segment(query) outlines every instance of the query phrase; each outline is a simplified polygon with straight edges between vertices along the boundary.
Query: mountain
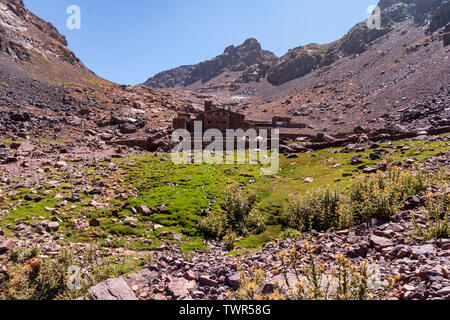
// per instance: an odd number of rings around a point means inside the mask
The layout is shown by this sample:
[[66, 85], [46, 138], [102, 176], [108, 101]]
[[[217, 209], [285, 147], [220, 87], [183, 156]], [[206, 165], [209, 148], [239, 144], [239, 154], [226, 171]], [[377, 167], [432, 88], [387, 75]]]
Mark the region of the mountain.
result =
[[85, 66], [68, 47], [66, 39], [53, 25], [41, 19], [29, 11], [21, 0], [0, 0], [0, 142], [4, 139], [14, 139], [19, 135], [31, 139], [65, 139], [65, 142], [77, 140], [77, 146], [84, 145], [92, 149], [104, 148], [105, 140], [128, 139], [139, 138], [156, 130], [165, 131], [169, 125], [177, 109], [184, 108], [190, 104], [183, 98], [179, 98], [171, 93], [155, 90], [140, 86], [121, 86], [99, 77]]
[[422, 25], [429, 34], [444, 26], [448, 21], [448, 1], [436, 0], [381, 0], [379, 6], [382, 11], [382, 29], [368, 29], [366, 22], [359, 23], [340, 39], [332, 43], [323, 45], [311, 44], [292, 49], [279, 59], [269, 51], [263, 51], [257, 40], [249, 39], [242, 45], [236, 48], [232, 46], [226, 49], [224, 53], [214, 59], [196, 65], [184, 66], [160, 73], [148, 80], [144, 85], [157, 88], [185, 88], [192, 89], [192, 84], [199, 81], [204, 84], [226, 72], [237, 71], [241, 73], [234, 79], [236, 84], [242, 83], [259, 82], [265, 78], [269, 84], [278, 86], [303, 76], [317, 69], [328, 66], [342, 58], [360, 54], [366, 50], [373, 42], [394, 30], [398, 24], [411, 19], [418, 25]]
[[[307, 124], [311, 128], [310, 133], [321, 131], [334, 132], [351, 130], [357, 126], [372, 128], [396, 127], [400, 131], [450, 125], [450, 79], [449, 48], [444, 41], [450, 32], [449, 1], [381, 1], [383, 28], [377, 33], [372, 33], [364, 23], [358, 24], [341, 39], [327, 46], [316, 45], [297, 48], [285, 56], [269, 71], [268, 80], [278, 85], [268, 84], [258, 92], [257, 97], [253, 97], [245, 110], [248, 118], [258, 120], [270, 120], [273, 115], [292, 117], [295, 122]], [[307, 70], [300, 70], [300, 66]]]
[[51, 24], [41, 19], [29, 11], [24, 5], [22, 0], [0, 0], [0, 58], [32, 76], [47, 82], [58, 84], [71, 84], [83, 86], [109, 85], [113, 84], [96, 76], [92, 71], [88, 70], [67, 46], [66, 38]]
[[236, 47], [232, 45], [226, 48], [224, 53], [211, 60], [200, 63], [196, 65], [184, 66], [160, 73], [149, 79], [145, 83], [146, 86], [158, 88], [177, 88], [186, 87], [198, 82], [205, 83], [225, 72], [244, 72], [250, 67], [269, 65], [275, 62], [277, 58], [273, 53], [262, 49], [260, 44], [256, 39], [250, 38], [241, 45]]
[[[292, 117], [294, 122], [306, 124], [305, 133], [346, 131], [360, 125], [371, 127], [397, 126], [403, 130], [450, 124], [450, 68], [447, 45], [450, 41], [450, 0], [382, 0], [378, 3], [381, 10], [381, 29], [369, 29], [365, 21], [357, 24], [340, 39], [328, 44], [309, 44], [292, 49], [279, 59], [272, 56], [266, 61], [237, 69], [216, 67], [219, 63], [209, 62], [164, 72], [148, 81], [146, 85], [151, 86], [155, 84], [155, 79], [174, 79], [170, 75], [180, 75], [176, 88], [192, 92], [207, 93], [219, 100], [228, 100], [228, 105], [245, 114], [252, 120], [270, 121], [274, 115]], [[174, 87], [161, 81], [157, 87]], [[222, 60], [221, 56], [211, 61]]]
[[389, 33], [395, 29], [396, 25], [409, 19], [413, 19], [417, 24], [424, 25], [425, 29], [428, 33], [432, 33], [445, 25], [449, 20], [449, 1], [435, 0], [408, 0], [404, 1], [390, 0], [381, 0], [379, 4], [381, 11], [381, 29], [369, 29], [366, 22], [359, 23], [353, 28], [342, 38], [333, 43], [325, 45], [312, 45], [302, 46], [289, 51], [286, 55], [281, 58], [268, 73], [268, 81], [272, 84], [279, 85], [303, 76], [316, 69], [327, 66], [344, 57], [360, 54], [366, 50], [374, 41]]

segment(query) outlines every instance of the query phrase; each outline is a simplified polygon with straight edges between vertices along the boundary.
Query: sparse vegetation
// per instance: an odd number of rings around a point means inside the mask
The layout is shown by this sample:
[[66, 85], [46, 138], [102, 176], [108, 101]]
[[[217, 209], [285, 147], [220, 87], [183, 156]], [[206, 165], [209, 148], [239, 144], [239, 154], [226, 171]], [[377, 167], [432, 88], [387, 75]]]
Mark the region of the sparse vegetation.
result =
[[212, 212], [200, 222], [200, 227], [205, 235], [213, 237], [220, 237], [227, 228], [240, 235], [247, 235], [249, 231], [253, 231], [260, 233], [264, 231], [267, 219], [265, 215], [254, 208], [256, 200], [254, 195], [247, 196], [243, 194], [239, 186], [234, 184], [227, 187], [221, 200], [220, 207], [223, 213], [217, 212]]
[[449, 220], [450, 202], [450, 194], [443, 194], [436, 196], [429, 194], [426, 205], [424, 209], [425, 213], [425, 224], [423, 225], [419, 224], [413, 214], [413, 222], [416, 234], [422, 237], [426, 240], [434, 238], [448, 238], [450, 235], [450, 224]]
[[224, 242], [226, 250], [230, 251], [234, 249], [237, 236], [236, 233], [230, 230], [229, 230], [225, 236], [224, 238]]
[[[2, 278], [0, 276], [0, 300], [33, 300], [74, 299], [86, 294], [88, 289], [98, 283], [108, 279], [118, 277], [130, 271], [148, 264], [152, 264], [152, 259], [150, 255], [142, 255], [139, 260], [125, 257], [101, 257], [97, 250], [88, 250], [82, 254], [81, 260], [71, 249], [62, 249], [55, 257], [51, 257], [39, 255], [40, 251], [34, 248], [25, 252], [18, 250], [13, 250], [10, 254], [10, 260], [7, 266], [8, 274]], [[74, 270], [75, 266], [80, 272], [80, 284], [81, 288], [72, 290], [68, 285]]]
[[328, 188], [319, 188], [302, 195], [291, 196], [288, 200], [283, 211], [283, 219], [286, 225], [291, 228], [302, 231], [317, 230], [329, 230], [337, 228], [339, 219], [339, 207], [341, 199], [341, 195], [338, 190], [332, 191]]
[[390, 168], [387, 173], [381, 172], [368, 176], [361, 176], [352, 181], [344, 192], [327, 188], [319, 188], [302, 195], [291, 196], [284, 208], [282, 217], [286, 226], [302, 231], [327, 231], [346, 228], [367, 221], [372, 218], [387, 219], [403, 206], [406, 199], [409, 195], [414, 195], [426, 189], [427, 185], [426, 177], [422, 174], [413, 174], [409, 172], [404, 172], [397, 168]]
[[[383, 282], [375, 268], [364, 261], [357, 265], [351, 263], [349, 259], [337, 254], [335, 264], [331, 270], [327, 272], [324, 264], [319, 261], [314, 253], [314, 248], [305, 241], [300, 251], [294, 247], [288, 251], [283, 251], [278, 254], [281, 264], [279, 271], [284, 281], [275, 281], [275, 288], [271, 294], [260, 294], [261, 290], [267, 276], [264, 271], [255, 269], [249, 277], [241, 270], [241, 277], [240, 288], [235, 292], [229, 294], [231, 299], [240, 300], [252, 299], [257, 300], [279, 300], [283, 299], [296, 300], [374, 300], [384, 298], [393, 288], [398, 278], [390, 278]], [[308, 259], [306, 263], [300, 263], [300, 258], [306, 255]], [[291, 279], [290, 275], [294, 277], [295, 281]]]

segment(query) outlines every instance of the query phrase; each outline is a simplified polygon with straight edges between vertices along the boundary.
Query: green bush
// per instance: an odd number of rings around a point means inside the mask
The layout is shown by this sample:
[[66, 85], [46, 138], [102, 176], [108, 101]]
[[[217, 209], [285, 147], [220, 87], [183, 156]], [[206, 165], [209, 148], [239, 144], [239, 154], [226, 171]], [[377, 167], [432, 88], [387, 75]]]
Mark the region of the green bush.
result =
[[[24, 253], [18, 250], [11, 254], [17, 259], [10, 260], [7, 266], [8, 276], [0, 279], [0, 300], [36, 300], [73, 299], [86, 295], [88, 289], [97, 283], [101, 282], [110, 278], [115, 278], [125, 273], [126, 261], [127, 260], [123, 259], [122, 265], [118, 264], [117, 257], [113, 257], [101, 258], [96, 251], [90, 250], [82, 254], [82, 258], [76, 258], [74, 251], [67, 249], [62, 249], [55, 257], [37, 256], [32, 256], [38, 252], [35, 248]], [[68, 288], [67, 284], [70, 279], [69, 268], [73, 266], [80, 266], [80, 269], [89, 271], [89, 274], [82, 272], [80, 281], [81, 289], [71, 290]], [[148, 264], [152, 260], [145, 256], [143, 262]], [[27, 261], [26, 256], [31, 257]]]
[[220, 203], [221, 209], [227, 214], [228, 222], [232, 229], [233, 230], [240, 234], [244, 234], [246, 231], [246, 222], [249, 215], [252, 210], [254, 205], [256, 201], [256, 197], [254, 195], [248, 196], [243, 195], [238, 185], [234, 184], [227, 187], [225, 191], [224, 195]]
[[227, 228], [227, 218], [225, 214], [216, 212], [211, 212], [208, 216], [204, 218], [199, 221], [199, 229], [206, 237], [211, 238], [220, 238], [224, 236]]
[[297, 238], [301, 236], [301, 232], [297, 230], [291, 228], [285, 229], [287, 230], [282, 231], [281, 236], [284, 240], [285, 239]]
[[66, 290], [66, 279], [67, 269], [74, 264], [74, 256], [72, 252], [68, 250], [62, 250], [54, 259], [46, 258], [40, 258], [36, 257], [24, 264], [20, 264], [10, 263], [8, 267], [9, 275], [9, 280], [5, 283], [3, 297], [4, 299], [23, 300], [46, 300], [53, 299]]
[[419, 193], [427, 188], [427, 179], [423, 174], [413, 175], [412, 173], [404, 172], [397, 168], [392, 168], [385, 173], [379, 172], [374, 175], [357, 177], [349, 186], [345, 192], [341, 192], [327, 188], [319, 188], [302, 195], [291, 196], [285, 205], [282, 214], [283, 221], [286, 226], [301, 231], [329, 231], [335, 229], [344, 229], [369, 220], [373, 218], [388, 219], [400, 209], [402, 208], [407, 197]]
[[282, 218], [288, 227], [303, 231], [318, 230], [330, 230], [334, 228], [337, 228], [339, 219], [339, 206], [341, 199], [341, 195], [337, 190], [333, 191], [328, 188], [321, 188], [310, 191], [304, 195], [290, 196], [284, 208]]
[[450, 194], [443, 194], [434, 198], [433, 195], [429, 195], [425, 209], [425, 213], [426, 225], [421, 227], [417, 222], [413, 214], [413, 220], [415, 231], [419, 236], [423, 237], [427, 240], [435, 238], [448, 238], [450, 235], [449, 212], [450, 210]]
[[267, 214], [261, 212], [254, 208], [256, 198], [253, 194], [249, 196], [243, 195], [238, 185], [232, 185], [227, 187], [220, 202], [220, 207], [224, 212], [212, 212], [206, 217], [199, 221], [199, 228], [204, 235], [211, 238], [220, 238], [224, 236], [227, 229], [229, 229], [239, 235], [245, 235], [249, 232], [260, 233], [265, 230], [268, 218]]
[[224, 241], [226, 250], [231, 251], [234, 249], [237, 236], [236, 233], [230, 230], [229, 230], [224, 238]]
[[372, 218], [387, 219], [400, 209], [408, 196], [417, 194], [427, 188], [426, 177], [422, 174], [413, 175], [411, 172], [403, 172], [397, 168], [391, 168], [387, 173], [379, 172], [375, 175], [358, 177], [350, 185], [347, 192], [348, 200], [353, 216], [353, 223], [358, 224], [362, 223]]
[[265, 231], [266, 229], [266, 225], [268, 220], [268, 216], [267, 214], [256, 209], [252, 209], [248, 215], [245, 220], [245, 225], [248, 230], [253, 232], [259, 234]]

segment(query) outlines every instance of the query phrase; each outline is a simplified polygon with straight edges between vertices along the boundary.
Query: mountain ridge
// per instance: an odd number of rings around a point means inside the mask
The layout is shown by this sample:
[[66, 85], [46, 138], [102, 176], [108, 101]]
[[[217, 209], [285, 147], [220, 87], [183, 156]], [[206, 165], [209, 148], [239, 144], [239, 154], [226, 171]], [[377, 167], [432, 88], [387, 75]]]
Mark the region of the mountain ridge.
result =
[[261, 65], [274, 63], [278, 58], [272, 52], [262, 49], [261, 45], [255, 38], [249, 38], [242, 44], [238, 46], [231, 45], [226, 48], [222, 54], [210, 60], [207, 60], [195, 65], [182, 66], [159, 73], [147, 80], [143, 85], [159, 88], [179, 88], [188, 86], [200, 81], [204, 83], [210, 80], [224, 72], [228, 71], [235, 72], [242, 72], [252, 66], [261, 64]]
[[[412, 18], [415, 23], [423, 25], [427, 32], [433, 32], [444, 26], [448, 19], [449, 1], [437, 0], [380, 0], [379, 6], [381, 10], [382, 29], [369, 29], [365, 21], [357, 24], [341, 38], [329, 44], [309, 44], [291, 49], [284, 55], [280, 57], [274, 57], [268, 61], [256, 61], [243, 70], [226, 70], [226, 68], [218, 68], [215, 64], [220, 56], [195, 65], [184, 66], [164, 71], [148, 79], [144, 84], [151, 87], [164, 88], [188, 88], [198, 80], [203, 84], [227, 71], [239, 71], [243, 73], [234, 81], [238, 83], [259, 82], [266, 79], [269, 84], [277, 86], [301, 77], [319, 68], [327, 66], [344, 57], [362, 53], [375, 40], [391, 32], [396, 24]], [[255, 42], [259, 44], [256, 39], [248, 39]]]

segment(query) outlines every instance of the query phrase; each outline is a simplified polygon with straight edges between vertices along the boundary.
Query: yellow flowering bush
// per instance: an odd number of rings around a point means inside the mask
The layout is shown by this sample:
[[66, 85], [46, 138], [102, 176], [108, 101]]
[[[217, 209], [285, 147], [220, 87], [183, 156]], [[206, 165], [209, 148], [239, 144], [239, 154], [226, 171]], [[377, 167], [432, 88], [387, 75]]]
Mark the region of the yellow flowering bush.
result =
[[434, 197], [433, 194], [429, 193], [427, 199], [425, 211], [425, 226], [420, 225], [413, 214], [413, 222], [416, 234], [428, 240], [434, 238], [448, 238], [450, 235], [449, 212], [450, 210], [450, 194], [444, 194]]
[[284, 207], [282, 214], [282, 219], [287, 227], [303, 231], [328, 231], [348, 228], [356, 224], [360, 224], [373, 218], [387, 219], [403, 206], [407, 196], [419, 193], [427, 188], [427, 178], [421, 174], [414, 175], [409, 172], [404, 172], [397, 168], [390, 168], [387, 173], [381, 172], [373, 175], [357, 177], [344, 192], [333, 191], [328, 188], [319, 188], [302, 195], [298, 195], [290, 197]]
[[[296, 248], [281, 251], [278, 255], [280, 266], [278, 270], [284, 279], [284, 284], [276, 283], [276, 287], [273, 293], [269, 295], [258, 294], [264, 286], [266, 274], [260, 270], [252, 270], [253, 277], [247, 276], [241, 270], [241, 285], [239, 290], [229, 295], [229, 299], [244, 300], [259, 299], [272, 300], [286, 299], [293, 300], [372, 300], [385, 298], [392, 290], [399, 278], [392, 277], [383, 282], [379, 273], [375, 267], [371, 266], [365, 261], [358, 265], [352, 264], [349, 259], [340, 254], [336, 255], [336, 264], [327, 269], [324, 263], [319, 262], [314, 255], [314, 247], [305, 241], [300, 250]], [[295, 274], [296, 283], [289, 282], [288, 274]], [[302, 262], [302, 257], [307, 257], [306, 262]]]
[[403, 206], [406, 199], [409, 195], [414, 195], [426, 189], [427, 185], [426, 178], [423, 174], [414, 175], [409, 172], [404, 172], [400, 169], [395, 167], [388, 170], [387, 173], [379, 172], [374, 175], [357, 177], [350, 185], [347, 192], [348, 200], [351, 206], [353, 214], [353, 222], [357, 224], [361, 223], [373, 218], [387, 219]]
[[318, 230], [329, 230], [338, 227], [339, 215], [339, 209], [342, 196], [337, 190], [333, 191], [328, 188], [318, 188], [320, 189], [313, 190], [303, 195], [297, 195], [289, 197], [288, 202], [285, 204], [282, 217], [286, 225], [291, 228], [303, 231], [309, 231], [313, 229]]

